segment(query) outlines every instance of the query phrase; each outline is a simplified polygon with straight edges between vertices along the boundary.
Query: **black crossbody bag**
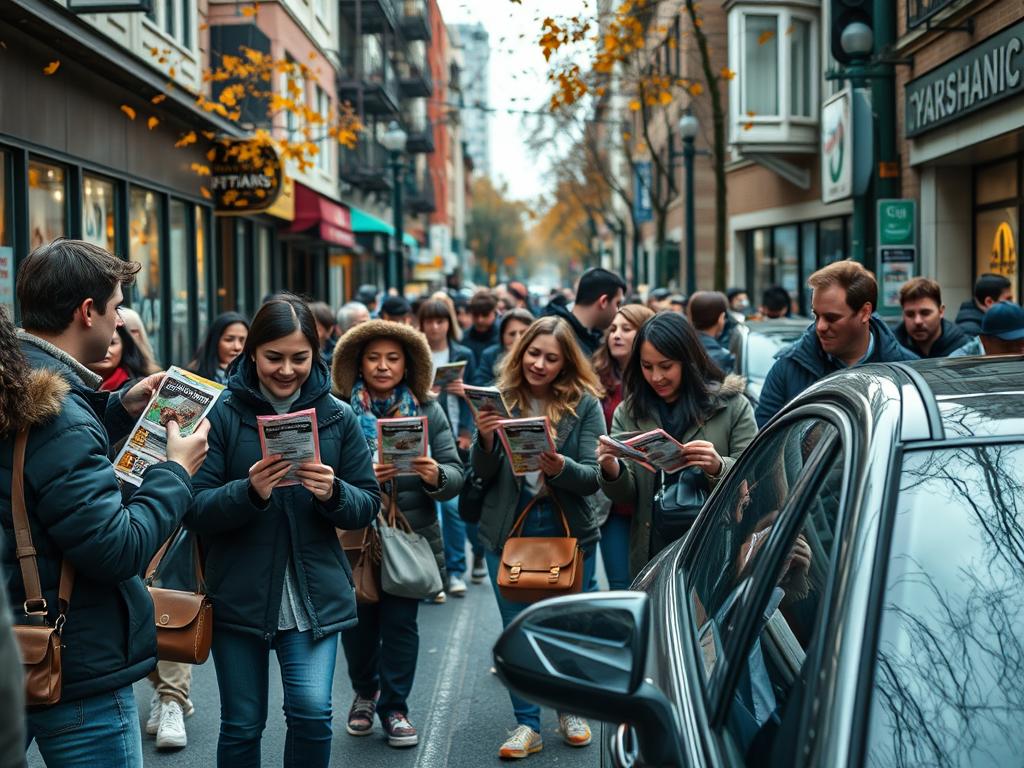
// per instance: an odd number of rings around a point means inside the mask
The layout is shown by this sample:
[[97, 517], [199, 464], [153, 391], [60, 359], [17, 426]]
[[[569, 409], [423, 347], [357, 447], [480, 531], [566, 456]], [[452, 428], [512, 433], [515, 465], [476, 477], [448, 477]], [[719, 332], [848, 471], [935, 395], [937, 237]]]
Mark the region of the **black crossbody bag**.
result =
[[710, 493], [710, 483], [702, 470], [696, 467], [688, 467], [670, 476], [660, 471], [660, 486], [654, 497], [652, 513], [654, 527], [666, 543], [674, 541], [684, 535], [694, 523]]

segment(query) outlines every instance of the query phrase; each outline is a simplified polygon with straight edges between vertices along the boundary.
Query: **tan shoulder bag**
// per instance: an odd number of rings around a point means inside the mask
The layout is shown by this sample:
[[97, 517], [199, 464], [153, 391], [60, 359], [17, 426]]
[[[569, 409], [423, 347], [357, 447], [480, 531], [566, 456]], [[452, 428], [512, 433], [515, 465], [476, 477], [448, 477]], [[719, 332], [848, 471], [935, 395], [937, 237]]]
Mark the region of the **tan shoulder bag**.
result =
[[157, 638], [157, 660], [194, 664], [203, 664], [208, 658], [212, 644], [212, 604], [206, 594], [203, 570], [197, 544], [193, 543], [192, 551], [198, 592], [170, 589], [151, 586], [159, 575], [159, 568], [165, 556], [182, 529], [179, 527], [159, 549], [148, 566], [145, 581], [154, 605], [154, 615]]
[[[517, 518], [502, 549], [497, 580], [500, 593], [507, 601], [532, 603], [543, 599], [581, 592], [583, 584], [583, 554], [576, 537], [572, 537], [566, 516], [554, 496], [536, 496], [530, 501]], [[550, 499], [560, 515], [565, 533], [565, 537], [523, 537], [521, 531], [528, 514], [540, 499]]]

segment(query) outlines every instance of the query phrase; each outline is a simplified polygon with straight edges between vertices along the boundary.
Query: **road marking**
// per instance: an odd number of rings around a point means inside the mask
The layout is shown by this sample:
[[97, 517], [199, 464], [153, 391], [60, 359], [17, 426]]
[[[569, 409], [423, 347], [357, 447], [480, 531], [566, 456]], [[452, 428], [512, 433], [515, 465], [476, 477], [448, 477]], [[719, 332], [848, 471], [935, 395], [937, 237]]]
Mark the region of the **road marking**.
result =
[[[443, 656], [431, 700], [430, 714], [425, 729], [425, 736], [415, 766], [419, 768], [438, 768], [448, 765], [453, 737], [458, 723], [453, 721], [455, 713], [454, 702], [457, 695], [462, 691], [468, 664], [465, 663], [466, 649], [470, 646], [476, 625], [470, 621], [469, 601], [459, 600], [458, 613], [451, 626], [450, 640]], [[442, 727], [446, 719], [448, 727]]]

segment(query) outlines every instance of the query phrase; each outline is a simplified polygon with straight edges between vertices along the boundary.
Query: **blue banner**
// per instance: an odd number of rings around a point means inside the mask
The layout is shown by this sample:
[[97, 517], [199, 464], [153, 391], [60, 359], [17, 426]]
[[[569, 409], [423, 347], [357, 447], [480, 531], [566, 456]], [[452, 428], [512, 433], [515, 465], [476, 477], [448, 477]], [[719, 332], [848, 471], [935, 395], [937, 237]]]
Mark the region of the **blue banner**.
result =
[[648, 161], [635, 163], [634, 196], [634, 210], [635, 218], [638, 223], [649, 222], [653, 219], [653, 214], [651, 200], [652, 178], [652, 163]]

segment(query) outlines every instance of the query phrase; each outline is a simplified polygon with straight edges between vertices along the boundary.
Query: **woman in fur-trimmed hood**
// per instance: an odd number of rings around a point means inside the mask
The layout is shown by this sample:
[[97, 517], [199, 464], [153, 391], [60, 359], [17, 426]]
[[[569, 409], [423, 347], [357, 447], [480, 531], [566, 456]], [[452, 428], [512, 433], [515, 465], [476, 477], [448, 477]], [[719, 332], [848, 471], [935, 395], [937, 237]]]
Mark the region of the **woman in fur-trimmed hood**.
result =
[[[744, 380], [738, 376], [726, 376], [712, 363], [691, 325], [680, 314], [668, 312], [656, 315], [644, 324], [634, 339], [634, 351], [625, 370], [623, 389], [628, 395], [615, 411], [610, 434], [645, 432], [661, 428], [686, 446], [689, 465], [701, 469], [707, 490], [716, 485], [757, 433], [752, 407], [744, 395]], [[653, 501], [662, 483], [661, 476], [628, 461], [618, 460], [606, 445], [599, 444], [600, 487], [613, 502], [635, 506], [630, 535], [630, 572], [634, 577], [651, 558], [686, 532], [666, 525], [653, 514]], [[677, 481], [682, 473], [665, 476], [666, 487]]]
[[[340, 339], [333, 353], [332, 378], [335, 395], [348, 402], [356, 413], [365, 439], [373, 452], [377, 449], [377, 419], [425, 416], [428, 424], [428, 455], [414, 460], [415, 476], [397, 476], [397, 467], [380, 463], [375, 455], [374, 471], [385, 495], [397, 494], [397, 505], [415, 531], [429, 540], [444, 582], [444, 555], [435, 502], [456, 497], [463, 486], [463, 469], [446, 415], [431, 394], [432, 359], [425, 338], [414, 328], [389, 321], [373, 320], [354, 327]], [[348, 716], [348, 733], [361, 736], [372, 730], [375, 714], [379, 715], [391, 746], [400, 747], [416, 745], [419, 736], [408, 718], [407, 700], [412, 686], [418, 653], [417, 600], [382, 593], [379, 604], [359, 606], [359, 625], [341, 633], [351, 679], [356, 695]]]

